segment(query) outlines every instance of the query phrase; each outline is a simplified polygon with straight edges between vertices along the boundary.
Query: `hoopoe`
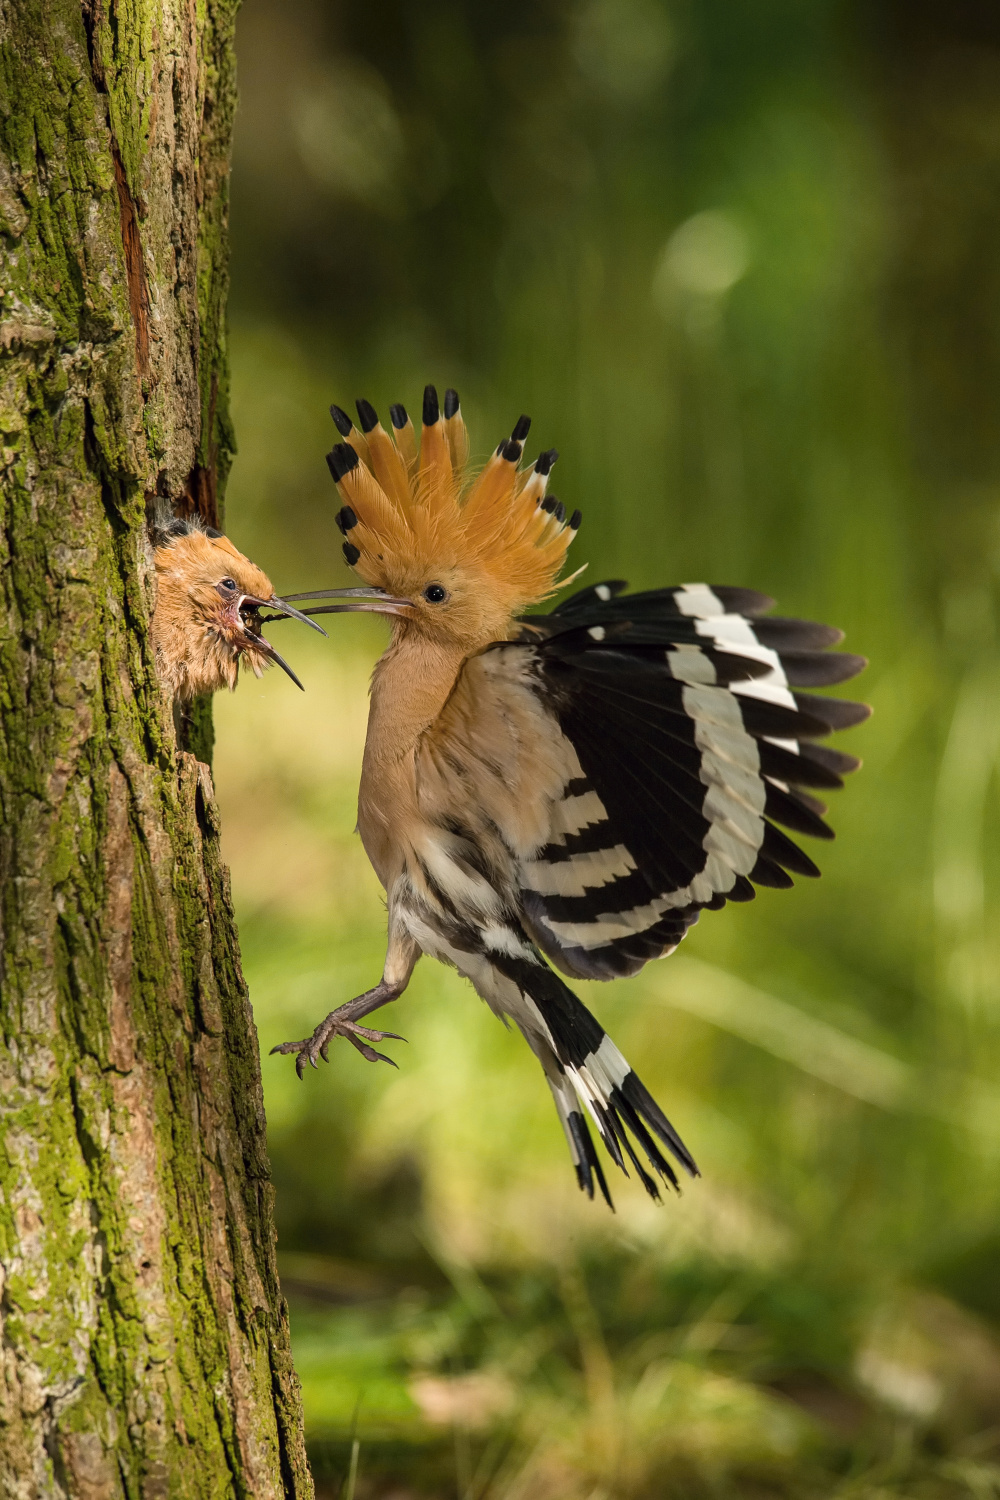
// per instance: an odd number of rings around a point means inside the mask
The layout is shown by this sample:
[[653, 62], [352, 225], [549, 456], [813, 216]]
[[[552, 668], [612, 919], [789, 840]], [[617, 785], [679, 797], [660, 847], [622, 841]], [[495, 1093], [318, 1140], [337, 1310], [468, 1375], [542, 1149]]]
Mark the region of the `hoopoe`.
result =
[[456, 392], [447, 391], [442, 414], [431, 386], [426, 387], [420, 446], [404, 407], [391, 407], [391, 437], [368, 402], [358, 401], [360, 430], [338, 406], [330, 409], [343, 439], [327, 457], [343, 503], [338, 515], [346, 559], [366, 585], [290, 597], [343, 600], [315, 611], [374, 610], [392, 618], [392, 641], [375, 668], [359, 798], [358, 832], [388, 897], [388, 948], [381, 982], [328, 1014], [309, 1037], [273, 1049], [295, 1055], [299, 1075], [343, 1035], [368, 1059], [391, 1061], [371, 1045], [397, 1034], [366, 1028], [361, 1019], [401, 995], [422, 952], [457, 968], [502, 1021], [516, 1023], [541, 1065], [565, 1132], [581, 1189], [612, 1201], [587, 1122], [588, 1116], [618, 1168], [629, 1159], [649, 1194], [659, 1198], [657, 1181], [679, 1185], [665, 1150], [693, 1177], [699, 1169], [679, 1135], [594, 1016], [557, 974], [596, 980], [637, 973], [647, 961], [671, 953], [703, 910], [753, 898], [756, 886], [789, 887], [792, 873], [816, 877], [818, 867], [777, 825], [822, 839], [834, 836], [811, 789], [837, 787], [859, 761], [815, 741], [867, 718], [865, 705], [797, 692], [850, 679], [865, 665], [863, 657], [826, 651], [843, 633], [798, 619], [765, 618], [774, 601], [749, 589], [690, 584], [629, 595], [619, 580], [583, 588], [546, 614], [523, 617], [522, 610], [551, 596], [581, 516], [546, 493], [555, 449], [520, 468], [529, 419], [523, 416], [477, 475], [468, 471], [469, 444]]
[[197, 696], [236, 686], [241, 660], [259, 677], [265, 667], [274, 662], [302, 689], [298, 676], [262, 634], [260, 610], [267, 609], [298, 619], [325, 634], [320, 626], [275, 594], [269, 578], [220, 533], [195, 519], [168, 518], [153, 522], [154, 558], [158, 593], [152, 621], [152, 636], [159, 676], [176, 704], [184, 704]]

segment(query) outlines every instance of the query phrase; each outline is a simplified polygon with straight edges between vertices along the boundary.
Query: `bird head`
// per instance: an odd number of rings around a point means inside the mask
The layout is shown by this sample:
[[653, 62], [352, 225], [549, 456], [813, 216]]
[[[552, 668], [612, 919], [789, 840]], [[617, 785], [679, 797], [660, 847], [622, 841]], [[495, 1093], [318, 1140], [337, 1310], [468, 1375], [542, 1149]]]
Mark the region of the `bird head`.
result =
[[468, 437], [456, 392], [448, 390], [442, 412], [433, 386], [424, 391], [421, 443], [403, 406], [391, 407], [391, 437], [368, 402], [358, 401], [359, 427], [336, 405], [330, 411], [343, 439], [326, 458], [344, 504], [337, 515], [346, 560], [368, 587], [289, 596], [296, 599], [339, 598], [346, 602], [309, 611], [371, 610], [393, 616], [397, 637], [415, 636], [470, 654], [508, 635], [514, 615], [551, 594], [580, 520], [579, 511], [568, 519], [563, 505], [546, 494], [550, 471], [558, 455], [554, 449], [541, 454], [528, 469], [520, 466], [531, 419], [523, 416], [478, 472], [470, 470]]
[[236, 685], [241, 660], [259, 677], [265, 667], [276, 663], [301, 687], [299, 679], [262, 633], [260, 611], [266, 609], [299, 619], [325, 634], [319, 626], [275, 594], [269, 578], [224, 536], [193, 521], [171, 520], [157, 531], [155, 554], [157, 598], [153, 619], [153, 639], [162, 679], [179, 702]]

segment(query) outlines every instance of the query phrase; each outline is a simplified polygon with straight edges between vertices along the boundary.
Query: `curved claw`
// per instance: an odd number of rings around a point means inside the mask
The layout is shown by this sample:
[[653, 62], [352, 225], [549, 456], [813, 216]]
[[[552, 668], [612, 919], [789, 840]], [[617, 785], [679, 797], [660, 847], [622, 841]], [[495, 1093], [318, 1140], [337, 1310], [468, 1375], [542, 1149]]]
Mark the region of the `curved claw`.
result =
[[356, 1049], [370, 1062], [383, 1061], [398, 1069], [398, 1065], [392, 1059], [374, 1049], [359, 1037], [349, 1034], [347, 1038]]
[[394, 1060], [376, 1050], [368, 1043], [390, 1039], [406, 1041], [401, 1035], [369, 1028], [347, 1019], [336, 1021], [329, 1017], [316, 1028], [311, 1037], [295, 1042], [288, 1042], [271, 1047], [269, 1055], [296, 1053], [296, 1075], [302, 1079], [307, 1061], [315, 1070], [318, 1056], [329, 1062], [328, 1049], [331, 1041], [338, 1035], [344, 1037], [370, 1062], [383, 1061], [394, 1067], [398, 1067]]

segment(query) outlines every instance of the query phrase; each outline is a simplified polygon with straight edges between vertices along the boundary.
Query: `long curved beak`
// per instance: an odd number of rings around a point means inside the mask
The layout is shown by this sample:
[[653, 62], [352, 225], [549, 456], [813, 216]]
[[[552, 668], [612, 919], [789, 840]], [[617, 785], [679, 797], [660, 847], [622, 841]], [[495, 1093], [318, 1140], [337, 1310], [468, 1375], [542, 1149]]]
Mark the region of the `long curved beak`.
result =
[[[267, 600], [244, 594], [238, 602], [237, 608], [241, 621], [244, 608], [252, 610], [271, 609], [277, 612], [270, 619], [289, 617], [295, 618], [317, 630], [325, 637], [327, 633], [321, 627], [274, 594]], [[244, 629], [253, 639], [254, 649], [281, 668], [303, 692], [305, 688], [294, 671], [263, 634], [258, 625], [256, 629], [249, 628], [244, 621]]]
[[412, 600], [394, 597], [376, 587], [353, 587], [338, 589], [324, 589], [287, 595], [284, 599], [296, 601], [342, 599], [350, 602], [314, 606], [300, 613], [286, 608], [287, 613], [295, 615], [300, 618], [313, 615], [346, 612], [374, 612], [405, 617], [405, 613], [413, 607]]
[[[241, 598], [239, 605], [240, 610], [245, 606], [256, 609], [271, 609], [277, 612], [273, 618], [289, 617], [297, 619], [315, 629], [326, 637], [327, 633], [304, 613], [292, 607], [285, 599], [274, 596], [266, 600], [260, 599], [253, 596], [246, 595]], [[302, 597], [298, 595], [291, 595], [292, 599]]]
[[258, 651], [281, 668], [301, 690], [305, 691], [303, 685], [293, 670], [262, 634], [254, 637], [254, 649]]

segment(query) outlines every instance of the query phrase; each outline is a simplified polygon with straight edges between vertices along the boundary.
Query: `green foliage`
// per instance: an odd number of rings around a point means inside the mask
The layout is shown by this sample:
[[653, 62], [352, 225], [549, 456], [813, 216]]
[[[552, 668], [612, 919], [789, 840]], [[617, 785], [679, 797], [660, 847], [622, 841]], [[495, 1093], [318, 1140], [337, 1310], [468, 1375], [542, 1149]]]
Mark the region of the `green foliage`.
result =
[[[356, 1402], [361, 1494], [624, 1496], [966, 1497], [996, 1495], [1000, 1391], [995, 1264], [1000, 1138], [997, 581], [1000, 457], [993, 398], [1000, 361], [997, 235], [997, 25], [985, 10], [646, 0], [446, 7], [257, 4], [241, 21], [241, 119], [234, 184], [234, 411], [242, 445], [230, 492], [231, 533], [288, 589], [346, 583], [326, 468], [329, 400], [417, 403], [425, 380], [457, 385], [479, 455], [528, 410], [537, 447], [559, 446], [555, 490], [585, 514], [575, 560], [640, 587], [698, 577], [768, 589], [784, 612], [837, 623], [872, 665], [858, 685], [875, 718], [843, 741], [867, 763], [830, 810], [839, 841], [818, 851], [824, 879], [703, 919], [680, 953], [627, 984], [587, 987], [587, 998], [692, 1145], [704, 1176], [659, 1210], [618, 1180], [614, 1218], [578, 1195], [548, 1096], [533, 1061], [453, 976], [425, 964], [388, 1018], [400, 1071], [366, 1067], [346, 1046], [300, 1084], [285, 1058], [264, 1062], [279, 1223], [319, 1482], [333, 1495], [346, 1474]], [[332, 619], [330, 644], [287, 639], [308, 694], [270, 678], [217, 705], [217, 773], [252, 994], [264, 1047], [306, 1033], [329, 1008], [375, 981], [385, 916], [353, 828], [368, 671], [385, 637], [377, 623]]]

